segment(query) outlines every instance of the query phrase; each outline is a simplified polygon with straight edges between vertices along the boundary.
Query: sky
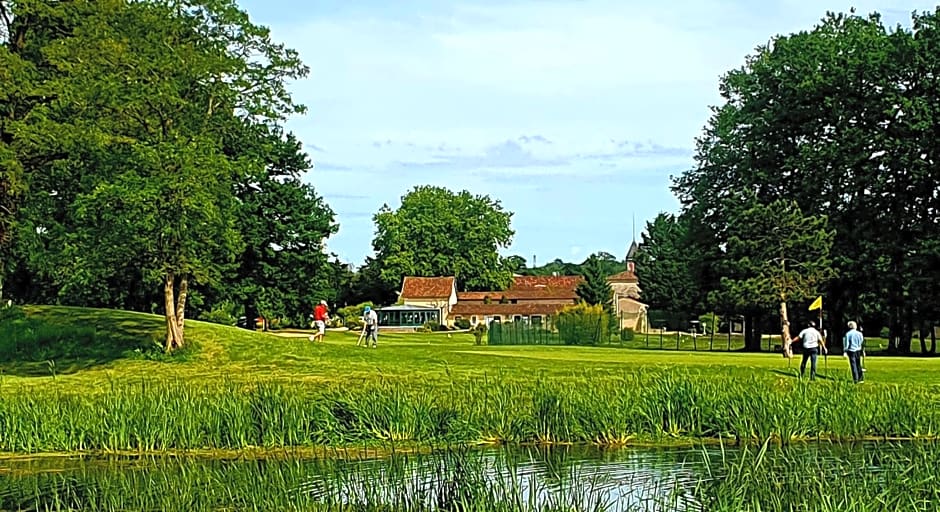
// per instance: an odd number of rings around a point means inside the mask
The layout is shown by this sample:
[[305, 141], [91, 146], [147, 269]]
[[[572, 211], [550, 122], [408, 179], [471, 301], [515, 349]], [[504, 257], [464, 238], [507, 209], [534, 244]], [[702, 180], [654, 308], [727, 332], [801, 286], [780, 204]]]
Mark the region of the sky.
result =
[[621, 259], [635, 236], [660, 212], [678, 213], [680, 206], [670, 189], [671, 179], [691, 167], [695, 142], [709, 118], [711, 107], [721, 103], [717, 85], [722, 74], [743, 64], [746, 57], [773, 36], [812, 28], [829, 11], [880, 12], [888, 25], [908, 24], [911, 11], [932, 10], [938, 4], [927, 1], [741, 0], [682, 0], [658, 1], [612, 0], [408, 0], [397, 2], [366, 0], [239, 0], [254, 22], [270, 27], [273, 39], [297, 50], [311, 74], [290, 86], [295, 99], [308, 107], [307, 115], [290, 118], [286, 127], [301, 139], [315, 166], [305, 175], [335, 212], [341, 229], [326, 244], [344, 262], [359, 264], [372, 252], [373, 216], [384, 203], [396, 209], [402, 196], [417, 185], [429, 184], [491, 196], [513, 213], [514, 241], [504, 254], [517, 254], [539, 265], [558, 259], [579, 262], [592, 253], [605, 250]]

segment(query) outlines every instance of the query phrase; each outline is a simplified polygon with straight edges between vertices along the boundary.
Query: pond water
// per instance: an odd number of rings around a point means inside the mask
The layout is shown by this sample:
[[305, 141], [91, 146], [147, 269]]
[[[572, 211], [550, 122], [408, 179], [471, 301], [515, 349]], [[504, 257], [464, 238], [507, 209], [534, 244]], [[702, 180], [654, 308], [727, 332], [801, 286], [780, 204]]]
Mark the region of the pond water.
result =
[[[715, 503], [764, 503], [769, 511], [778, 500], [770, 487], [807, 484], [807, 478], [818, 478], [825, 486], [855, 474], [865, 475], [869, 485], [891, 481], [890, 470], [907, 471], [923, 466], [924, 474], [934, 473], [938, 450], [935, 446], [913, 451], [902, 445], [825, 445], [811, 444], [783, 449], [754, 447], [747, 449], [721, 447], [600, 449], [591, 447], [448, 449], [425, 454], [399, 454], [351, 459], [289, 457], [221, 459], [185, 457], [110, 458], [44, 458], [0, 461], [0, 510], [402, 510], [501, 510], [670, 511], [719, 510]], [[727, 479], [740, 483], [728, 487]]]

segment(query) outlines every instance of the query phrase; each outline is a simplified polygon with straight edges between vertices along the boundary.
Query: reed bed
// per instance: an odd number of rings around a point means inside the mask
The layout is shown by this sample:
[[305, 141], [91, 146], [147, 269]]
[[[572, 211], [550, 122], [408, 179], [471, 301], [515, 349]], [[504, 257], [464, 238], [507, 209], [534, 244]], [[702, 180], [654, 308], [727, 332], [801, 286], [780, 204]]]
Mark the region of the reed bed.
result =
[[445, 385], [375, 379], [356, 386], [264, 382], [220, 382], [196, 386], [185, 382], [121, 384], [79, 392], [52, 382], [48, 387], [22, 392], [18, 388], [0, 386], [0, 452], [15, 453], [98, 451], [158, 452], [183, 450], [447, 443], [587, 443], [613, 445], [681, 439], [730, 439], [741, 442], [771, 439], [784, 444], [810, 439], [849, 440], [872, 438], [934, 438], [940, 429], [940, 395], [914, 386], [858, 386], [837, 382], [800, 383], [796, 381], [691, 374], [678, 371], [648, 370], [600, 377], [588, 373], [563, 380], [513, 380], [496, 377], [458, 378]]
[[844, 450], [835, 454], [810, 450], [772, 448], [767, 445], [743, 448], [732, 453], [706, 457], [708, 476], [699, 483], [693, 492], [702, 510], [721, 512], [781, 512], [788, 511], [829, 512], [889, 512], [900, 511], [921, 512], [936, 511], [940, 500], [940, 483], [936, 469], [940, 463], [940, 445], [933, 442], [899, 444], [883, 443], [860, 450]]
[[89, 460], [60, 467], [17, 471], [0, 479], [0, 510], [59, 512], [83, 510], [114, 511], [244, 511], [273, 510], [296, 511], [381, 511], [385, 512], [464, 511], [527, 512], [543, 511], [624, 512], [779, 512], [799, 510], [817, 512], [934, 511], [940, 497], [935, 468], [940, 461], [940, 445], [933, 443], [878, 444], [824, 448], [817, 446], [774, 447], [768, 444], [723, 450], [702, 449], [694, 464], [685, 464], [670, 477], [662, 468], [646, 468], [646, 475], [663, 474], [661, 481], [651, 480], [625, 462], [620, 466], [589, 457], [555, 467], [550, 463], [521, 468], [530, 459], [523, 449], [476, 451], [459, 447], [425, 455], [397, 455], [380, 459], [297, 459], [221, 460], [180, 457], [145, 457], [133, 459]]
[[110, 511], [147, 510], [199, 512], [220, 510], [339, 511], [492, 511], [501, 512], [570, 511], [601, 512], [607, 510], [630, 512], [649, 509], [642, 503], [667, 502], [670, 496], [655, 486], [650, 486], [631, 503], [615, 504], [605, 497], [603, 483], [591, 476], [574, 471], [549, 475], [550, 484], [533, 474], [520, 473], [512, 456], [492, 457], [460, 448], [430, 455], [411, 457], [404, 454], [381, 460], [293, 459], [284, 460], [220, 461], [179, 458], [139, 460], [114, 464], [90, 462], [71, 469], [26, 472], [0, 480], [0, 510], [57, 512], [87, 510]]

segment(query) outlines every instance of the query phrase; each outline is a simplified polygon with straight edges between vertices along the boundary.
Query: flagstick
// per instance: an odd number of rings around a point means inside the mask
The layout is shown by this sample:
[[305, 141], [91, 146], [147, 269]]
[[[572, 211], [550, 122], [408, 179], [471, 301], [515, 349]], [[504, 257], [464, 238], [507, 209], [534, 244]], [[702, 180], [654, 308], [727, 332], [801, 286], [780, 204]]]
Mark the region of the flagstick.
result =
[[823, 323], [823, 310], [821, 305], [820, 305], [818, 317], [819, 318], [820, 334], [823, 334], [824, 364], [825, 363], [826, 372], [828, 373], [828, 348], [826, 345], [826, 338], [824, 334]]

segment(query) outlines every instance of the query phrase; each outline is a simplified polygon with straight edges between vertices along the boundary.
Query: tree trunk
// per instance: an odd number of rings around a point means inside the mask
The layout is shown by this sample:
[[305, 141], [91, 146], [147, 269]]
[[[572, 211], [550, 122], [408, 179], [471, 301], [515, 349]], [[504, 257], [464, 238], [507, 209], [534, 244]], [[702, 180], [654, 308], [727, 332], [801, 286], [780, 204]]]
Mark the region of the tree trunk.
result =
[[165, 310], [167, 331], [165, 348], [166, 352], [170, 352], [183, 346], [183, 333], [179, 325], [176, 314], [177, 310], [176, 305], [175, 292], [175, 276], [173, 272], [168, 272], [165, 278], [164, 287]]
[[921, 354], [925, 354], [929, 352], [928, 351], [926, 340], [925, 326], [922, 324], [918, 330], [919, 340], [921, 348]]
[[755, 334], [760, 331], [755, 315], [745, 315], [745, 327], [744, 331], [745, 339], [745, 352], [761, 352], [761, 338], [759, 334]]
[[250, 330], [255, 330], [255, 319], [258, 315], [257, 309], [253, 300], [245, 300], [244, 305], [244, 312], [246, 319], [246, 328]]
[[932, 354], [936, 354], [936, 332], [937, 328], [932, 322], [930, 328], [930, 337], [931, 341], [930, 352]]
[[792, 337], [790, 331], [788, 317], [787, 304], [785, 300], [782, 300], [780, 304], [780, 314], [781, 330], [783, 355], [788, 358], [792, 358], [792, 351], [790, 346]]
[[180, 279], [179, 289], [176, 300], [176, 320], [180, 337], [179, 338], [181, 347], [184, 337], [185, 307], [188, 294], [188, 276], [184, 275]]
[[900, 336], [899, 333], [899, 325], [897, 308], [895, 306], [889, 318], [889, 328], [888, 351], [892, 353], [897, 353], [899, 349], [897, 342]]
[[902, 314], [899, 315], [899, 320], [900, 328], [899, 327], [900, 338], [898, 344], [899, 351], [903, 354], [910, 354], [914, 328], [912, 311], [906, 307]]

